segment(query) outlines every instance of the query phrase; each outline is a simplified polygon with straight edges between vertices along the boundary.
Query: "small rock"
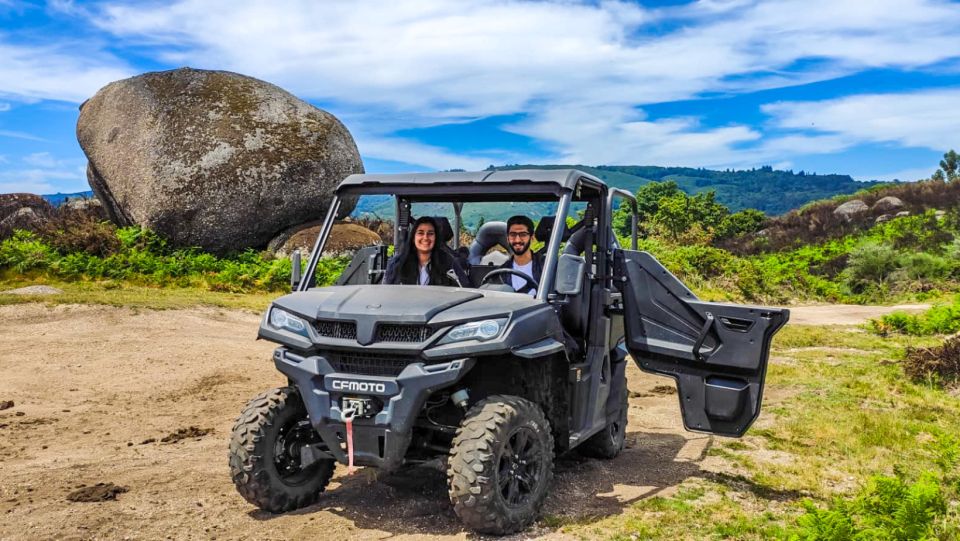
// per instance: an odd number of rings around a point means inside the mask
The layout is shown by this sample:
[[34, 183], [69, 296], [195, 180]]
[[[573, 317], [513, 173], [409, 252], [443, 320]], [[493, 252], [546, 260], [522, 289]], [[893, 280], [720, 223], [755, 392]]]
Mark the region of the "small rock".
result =
[[0, 410], [4, 410], [9, 409], [15, 406], [15, 405], [14, 401], [10, 400], [8, 401], [0, 401]]
[[898, 217], [902, 217], [911, 215], [909, 211], [899, 211], [901, 212], [897, 212], [895, 216]]
[[23, 295], [39, 295], [62, 294], [62, 290], [50, 286], [42, 285], [35, 285], [14, 289], [12, 290], [0, 291], [0, 293], [6, 294]]
[[15, 413], [15, 416], [20, 417], [27, 415], [24, 413], [26, 412], [19, 411]]
[[875, 218], [875, 223], [882, 223], [890, 220], [891, 219], [891, 215], [887, 214], [883, 214]]

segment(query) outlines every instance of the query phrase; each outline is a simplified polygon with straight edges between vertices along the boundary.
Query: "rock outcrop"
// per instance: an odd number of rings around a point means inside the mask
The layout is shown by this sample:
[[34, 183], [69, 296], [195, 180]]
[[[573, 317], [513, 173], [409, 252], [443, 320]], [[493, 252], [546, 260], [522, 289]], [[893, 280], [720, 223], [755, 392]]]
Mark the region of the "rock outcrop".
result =
[[862, 200], [850, 200], [837, 207], [833, 212], [833, 214], [845, 220], [849, 221], [858, 215], [869, 210], [869, 207]]
[[9, 194], [0, 194], [0, 239], [8, 237], [17, 229], [34, 230], [44, 223], [52, 214], [54, 210], [52, 206], [40, 196], [26, 193], [13, 193]]
[[891, 211], [898, 210], [904, 207], [905, 203], [900, 198], [893, 196], [885, 196], [875, 202], [872, 207], [872, 210], [886, 213]]
[[[77, 128], [78, 141], [89, 159], [88, 180], [110, 218], [119, 225], [139, 225], [156, 230], [178, 246], [197, 246], [218, 253], [251, 247], [261, 248], [284, 229], [323, 217], [336, 185], [347, 175], [364, 171], [352, 135], [335, 117], [266, 82], [230, 72], [183, 69], [149, 73], [109, 84], [82, 105]], [[352, 205], [348, 201], [340, 210], [348, 213]]]
[[[324, 248], [323, 255], [340, 255], [350, 253], [367, 246], [382, 244], [382, 239], [377, 233], [357, 224], [349, 223], [339, 223], [334, 225]], [[299, 250], [303, 258], [308, 258], [313, 248], [323, 224], [313, 224], [306, 227], [295, 229], [279, 236], [272, 241], [267, 249], [279, 257], [285, 257], [289, 255], [295, 250]]]

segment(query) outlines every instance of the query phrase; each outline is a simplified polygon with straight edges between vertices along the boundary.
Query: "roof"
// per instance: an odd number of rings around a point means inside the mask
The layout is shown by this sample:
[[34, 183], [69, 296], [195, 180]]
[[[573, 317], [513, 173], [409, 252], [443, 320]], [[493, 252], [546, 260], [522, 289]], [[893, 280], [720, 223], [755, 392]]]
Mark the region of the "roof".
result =
[[603, 184], [598, 178], [577, 169], [519, 169], [471, 172], [443, 172], [396, 174], [353, 174], [344, 179], [338, 187], [338, 191], [350, 187], [381, 187], [390, 189], [396, 187], [461, 186], [468, 185], [492, 187], [496, 185], [525, 184], [536, 184], [550, 186], [555, 189], [574, 190], [580, 178], [586, 178], [596, 183]]

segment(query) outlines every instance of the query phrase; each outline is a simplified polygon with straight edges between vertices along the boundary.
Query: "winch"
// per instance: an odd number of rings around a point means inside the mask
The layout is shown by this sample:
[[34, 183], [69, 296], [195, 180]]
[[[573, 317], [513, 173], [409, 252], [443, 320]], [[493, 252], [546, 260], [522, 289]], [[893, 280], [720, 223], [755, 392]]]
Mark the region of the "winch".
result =
[[360, 397], [343, 397], [341, 411], [345, 412], [349, 410], [353, 412], [352, 418], [361, 418], [370, 417], [376, 414], [380, 404], [375, 399]]

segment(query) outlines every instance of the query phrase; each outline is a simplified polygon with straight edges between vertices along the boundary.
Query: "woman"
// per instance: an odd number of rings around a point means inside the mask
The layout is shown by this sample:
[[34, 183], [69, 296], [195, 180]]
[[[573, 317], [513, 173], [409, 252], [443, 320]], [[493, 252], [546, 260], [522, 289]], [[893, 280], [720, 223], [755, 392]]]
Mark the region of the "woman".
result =
[[429, 285], [458, 286], [457, 282], [446, 274], [453, 268], [453, 260], [437, 247], [438, 228], [437, 223], [432, 217], [422, 216], [416, 220], [410, 229], [408, 240], [399, 252], [388, 263], [383, 284]]

